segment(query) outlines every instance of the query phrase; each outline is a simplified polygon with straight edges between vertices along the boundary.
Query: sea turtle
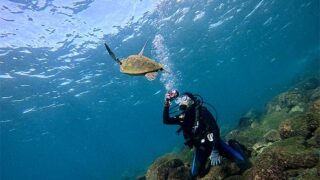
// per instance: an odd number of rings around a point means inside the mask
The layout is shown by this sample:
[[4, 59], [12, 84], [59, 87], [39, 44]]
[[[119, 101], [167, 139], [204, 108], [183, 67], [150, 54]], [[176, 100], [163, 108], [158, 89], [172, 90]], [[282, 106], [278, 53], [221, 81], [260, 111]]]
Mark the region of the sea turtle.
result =
[[153, 60], [143, 55], [143, 51], [147, 43], [147, 41], [138, 55], [131, 55], [129, 56], [125, 59], [121, 60], [115, 56], [115, 55], [107, 44], [105, 42], [105, 46], [109, 54], [120, 66], [120, 72], [130, 75], [145, 75], [148, 80], [150, 81], [155, 79], [158, 71], [164, 71], [168, 73], [170, 73], [164, 69], [164, 65], [156, 62]]

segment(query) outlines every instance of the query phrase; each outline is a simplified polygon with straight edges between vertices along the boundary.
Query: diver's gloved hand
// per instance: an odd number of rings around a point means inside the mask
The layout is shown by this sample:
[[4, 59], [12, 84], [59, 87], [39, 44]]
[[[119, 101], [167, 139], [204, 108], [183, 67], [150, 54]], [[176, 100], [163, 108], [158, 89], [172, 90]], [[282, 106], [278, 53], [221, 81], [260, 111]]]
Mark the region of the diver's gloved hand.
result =
[[211, 164], [212, 166], [216, 166], [220, 164], [221, 162], [221, 156], [220, 156], [218, 151], [214, 149], [213, 149], [209, 158], [211, 160]]
[[165, 100], [166, 102], [170, 102], [172, 99], [176, 98], [179, 94], [177, 90], [170, 90], [172, 91], [168, 91], [165, 96]]

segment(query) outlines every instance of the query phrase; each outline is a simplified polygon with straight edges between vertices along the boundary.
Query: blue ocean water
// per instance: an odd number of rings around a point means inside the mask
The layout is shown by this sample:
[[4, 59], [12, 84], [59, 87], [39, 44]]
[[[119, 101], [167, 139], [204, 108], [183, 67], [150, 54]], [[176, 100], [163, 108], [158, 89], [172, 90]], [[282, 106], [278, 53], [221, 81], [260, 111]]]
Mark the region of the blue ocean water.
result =
[[[200, 94], [218, 110], [221, 129], [225, 132], [236, 125], [240, 116], [251, 108], [261, 110], [270, 98], [289, 87], [296, 78], [307, 72], [309, 67], [319, 68], [320, 36], [320, 6], [318, 0], [292, 0], [288, 1], [272, 0], [161, 0], [157, 1], [147, 0], [122, 1], [110, 0], [35, 0], [31, 1], [5, 0], [0, 3], [0, 179], [6, 180], [63, 179], [124, 179], [143, 174], [152, 161], [163, 154], [180, 149], [183, 143], [182, 137], [175, 135], [176, 127], [162, 125], [163, 98], [166, 91], [173, 88]], [[171, 74], [162, 74], [154, 81], [149, 81], [142, 77], [120, 74], [118, 65], [107, 55], [103, 43], [107, 42], [117, 55], [124, 58], [132, 54], [138, 54], [146, 40], [149, 40], [144, 54], [165, 65]]]

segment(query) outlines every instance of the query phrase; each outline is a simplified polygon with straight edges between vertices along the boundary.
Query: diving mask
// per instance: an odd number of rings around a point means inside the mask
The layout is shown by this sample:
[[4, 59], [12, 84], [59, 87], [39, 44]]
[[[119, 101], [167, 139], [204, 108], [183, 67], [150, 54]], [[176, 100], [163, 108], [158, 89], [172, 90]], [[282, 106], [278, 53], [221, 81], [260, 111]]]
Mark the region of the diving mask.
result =
[[194, 103], [194, 102], [189, 96], [185, 95], [184, 95], [180, 97], [178, 97], [176, 98], [175, 103], [179, 105], [179, 109], [182, 110], [186, 110], [190, 108]]

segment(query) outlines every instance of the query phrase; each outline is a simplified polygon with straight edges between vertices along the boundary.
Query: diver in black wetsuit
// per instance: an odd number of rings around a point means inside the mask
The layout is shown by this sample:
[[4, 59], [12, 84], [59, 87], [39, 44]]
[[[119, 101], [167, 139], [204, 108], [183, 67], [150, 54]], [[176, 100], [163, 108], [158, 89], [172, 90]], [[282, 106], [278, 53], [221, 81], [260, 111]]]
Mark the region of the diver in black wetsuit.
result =
[[[194, 147], [194, 156], [192, 164], [191, 175], [194, 177], [205, 175], [206, 171], [205, 167], [208, 157], [211, 161], [211, 165], [214, 166], [221, 164], [221, 155], [226, 157], [232, 160], [239, 161], [246, 161], [243, 153], [236, 150], [225, 143], [220, 139], [220, 130], [214, 117], [209, 111], [196, 96], [190, 93], [185, 93], [178, 97], [179, 95], [178, 91], [174, 90], [170, 91], [166, 94], [163, 115], [163, 123], [165, 124], [180, 125], [181, 127], [178, 132], [182, 131], [185, 139], [185, 145], [189, 146], [190, 148]], [[173, 99], [176, 99], [176, 102], [179, 106], [179, 108], [182, 112], [174, 117], [170, 117], [170, 104]], [[236, 146], [238, 145], [234, 143]]]

